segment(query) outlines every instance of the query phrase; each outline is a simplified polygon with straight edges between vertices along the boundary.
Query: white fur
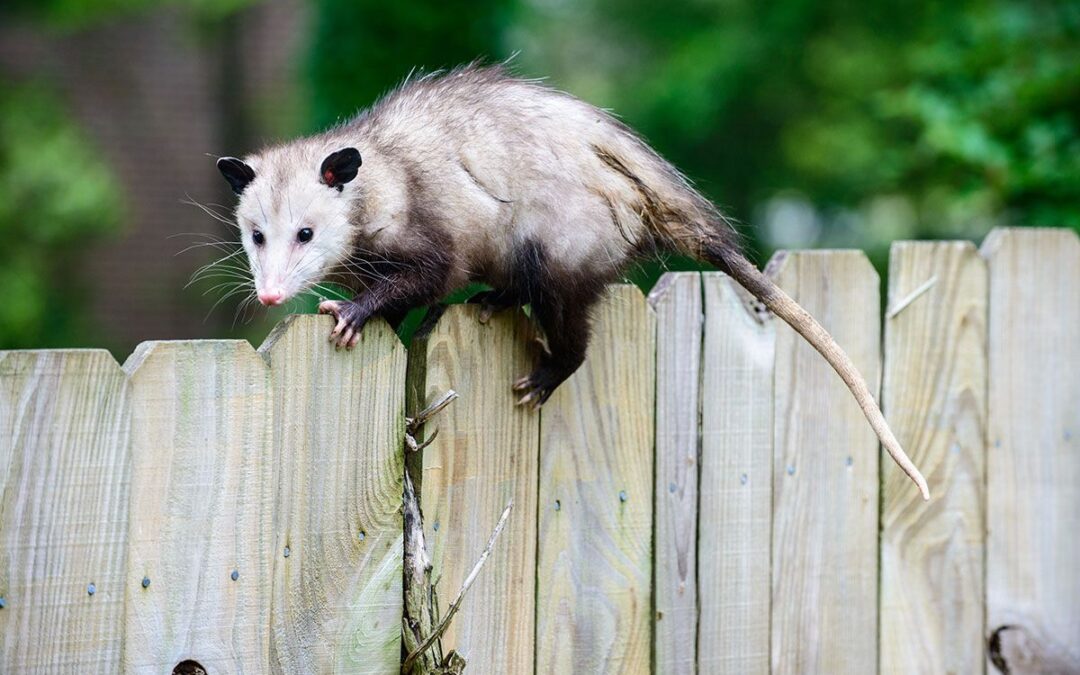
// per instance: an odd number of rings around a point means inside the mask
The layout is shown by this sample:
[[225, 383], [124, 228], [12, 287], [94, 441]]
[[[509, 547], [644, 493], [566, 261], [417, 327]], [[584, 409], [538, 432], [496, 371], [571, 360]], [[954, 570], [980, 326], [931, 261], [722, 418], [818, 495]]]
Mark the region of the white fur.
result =
[[[241, 196], [238, 215], [257, 290], [281, 289], [288, 298], [318, 282], [358, 246], [375, 252], [410, 238], [409, 209], [413, 199], [426, 199], [453, 241], [454, 261], [449, 287], [460, 286], [483, 271], [484, 280], [497, 286], [510, 271], [497, 261], [510, 261], [516, 246], [525, 241], [541, 241], [550, 260], [569, 269], [586, 265], [620, 271], [643, 238], [649, 236], [641, 217], [640, 195], [630, 181], [598, 158], [597, 146], [615, 154], [645, 182], [670, 192], [663, 197], [692, 213], [700, 207], [681, 194], [680, 175], [605, 112], [563, 93], [507, 76], [499, 69], [466, 68], [438, 78], [428, 77], [405, 85], [352, 122], [319, 135], [274, 147], [246, 159], [257, 175]], [[364, 158], [358, 176], [340, 192], [320, 182], [319, 167], [326, 155], [347, 147], [356, 147]], [[311, 226], [314, 238], [306, 246], [296, 243], [297, 230]], [[253, 227], [263, 231], [267, 243], [259, 250], [250, 241]], [[408, 181], [410, 171], [418, 172], [422, 195]]]

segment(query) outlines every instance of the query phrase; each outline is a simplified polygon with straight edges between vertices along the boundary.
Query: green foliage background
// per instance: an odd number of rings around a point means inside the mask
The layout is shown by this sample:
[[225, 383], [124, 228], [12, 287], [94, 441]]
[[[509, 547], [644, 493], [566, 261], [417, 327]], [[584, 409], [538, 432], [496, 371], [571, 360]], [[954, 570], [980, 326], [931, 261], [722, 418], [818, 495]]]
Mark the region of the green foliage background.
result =
[[[995, 224], [1080, 227], [1080, 4], [1074, 0], [864, 0], [773, 0], [429, 0], [406, 2], [307, 0], [311, 18], [301, 83], [308, 115], [295, 133], [314, 131], [356, 113], [417, 68], [438, 69], [477, 59], [507, 60], [523, 75], [541, 78], [624, 117], [743, 226], [759, 262], [777, 246], [838, 246], [863, 248], [883, 268], [889, 242], [904, 238], [980, 238]], [[0, 345], [17, 347], [62, 344], [77, 328], [85, 343], [85, 326], [74, 296], [79, 285], [63, 274], [78, 267], [78, 250], [115, 230], [122, 205], [118, 189], [100, 155], [74, 126], [57, 97], [41, 87], [0, 85], [0, 285], [8, 301], [0, 305]], [[12, 0], [9, 8], [53, 30], [73, 30], [162, 5], [186, 7], [206, 28], [243, 17], [235, 13], [259, 0]], [[662, 268], [651, 265], [636, 276], [646, 287]], [[80, 166], [79, 181], [68, 181], [60, 167]], [[692, 264], [678, 259], [665, 263], [675, 269]]]
[[[120, 197], [117, 184], [98, 153], [71, 122], [57, 97], [43, 88], [0, 82], [0, 242], [0, 289], [4, 289], [0, 309], [0, 345], [10, 348], [48, 347], [67, 344], [72, 334], [93, 335], [82, 306], [81, 287], [73, 276], [87, 247], [116, 230], [120, 214]], [[72, 167], [78, 167], [76, 180], [72, 180]]]
[[[997, 224], [1080, 227], [1080, 2], [1024, 0], [938, 2], [791, 0], [763, 3], [748, 0], [599, 0], [411, 2], [388, 8], [371, 0], [354, 3], [316, 0], [317, 28], [309, 55], [315, 128], [367, 105], [415, 66], [441, 67], [483, 56], [496, 61], [517, 54], [511, 63], [525, 76], [548, 76], [553, 84], [618, 113], [741, 222], [760, 257], [783, 244], [861, 247], [882, 267], [890, 241], [900, 238], [979, 238]], [[815, 227], [802, 239], [767, 230], [772, 204], [787, 201], [808, 209]]]

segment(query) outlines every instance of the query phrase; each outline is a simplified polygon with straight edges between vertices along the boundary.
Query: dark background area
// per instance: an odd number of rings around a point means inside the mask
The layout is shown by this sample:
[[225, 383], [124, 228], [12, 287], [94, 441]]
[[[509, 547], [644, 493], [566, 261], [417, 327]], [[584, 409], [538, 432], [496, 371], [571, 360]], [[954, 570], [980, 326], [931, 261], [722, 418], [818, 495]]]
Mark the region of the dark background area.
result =
[[[864, 249], [882, 271], [891, 240], [916, 238], [981, 238], [994, 225], [1080, 227], [1080, 3], [1025, 0], [936, 2], [789, 0], [763, 3], [746, 0], [455, 0], [399, 3], [322, 0], [97, 0], [8, 0], [0, 15], [0, 348], [106, 346], [122, 358], [145, 339], [245, 337], [257, 343], [285, 310], [242, 309], [214, 275], [185, 287], [194, 272], [229, 248], [233, 231], [187, 200], [227, 215], [235, 202], [212, 160], [322, 128], [365, 107], [417, 68], [437, 69], [480, 58], [511, 61], [518, 74], [540, 78], [622, 116], [742, 225], [755, 261], [762, 262], [777, 248], [851, 247]], [[647, 287], [664, 266], [636, 270], [634, 280]], [[665, 267], [684, 268], [688, 262], [673, 259]]]

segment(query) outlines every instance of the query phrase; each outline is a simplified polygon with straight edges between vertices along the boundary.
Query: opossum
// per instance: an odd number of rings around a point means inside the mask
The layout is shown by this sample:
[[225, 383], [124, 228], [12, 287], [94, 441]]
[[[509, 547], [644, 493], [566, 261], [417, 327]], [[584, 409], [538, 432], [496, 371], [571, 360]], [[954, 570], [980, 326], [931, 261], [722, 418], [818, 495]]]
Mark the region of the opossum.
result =
[[484, 305], [483, 313], [528, 304], [547, 341], [533, 371], [512, 384], [522, 404], [538, 408], [583, 362], [590, 336], [589, 312], [608, 283], [618, 279], [630, 263], [661, 250], [681, 253], [718, 267], [798, 332], [823, 355], [848, 386], [887, 451], [928, 499], [927, 483], [893, 435], [861, 374], [826, 329], [743, 256], [733, 224], [636, 133], [609, 113], [538, 81], [515, 77], [502, 66], [473, 65], [410, 79], [358, 116], [322, 133], [268, 148], [242, 159], [222, 156], [216, 164], [240, 200], [235, 213], [259, 300], [266, 305], [276, 305], [329, 278], [359, 289], [352, 301], [322, 301], [318, 310], [337, 319], [329, 338], [340, 347], [352, 348], [367, 320], [379, 314], [395, 326], [411, 308], [430, 305], [474, 281], [493, 288], [474, 300]]

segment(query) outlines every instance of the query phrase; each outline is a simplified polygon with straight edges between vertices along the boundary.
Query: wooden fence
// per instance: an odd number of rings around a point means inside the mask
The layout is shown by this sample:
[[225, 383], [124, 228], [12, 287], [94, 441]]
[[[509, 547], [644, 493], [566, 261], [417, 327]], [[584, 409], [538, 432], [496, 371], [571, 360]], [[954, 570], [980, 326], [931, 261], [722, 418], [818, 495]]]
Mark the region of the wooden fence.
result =
[[326, 342], [329, 318], [303, 315], [285, 320], [257, 351], [242, 341], [148, 342], [121, 367], [103, 350], [0, 352], [0, 672], [167, 673], [189, 659], [212, 673], [395, 673], [400, 662], [403, 438], [405, 412], [453, 387], [462, 396], [429, 426], [440, 433], [410, 465], [419, 486], [441, 604], [448, 602], [473, 564], [508, 499], [516, 500], [510, 521], [445, 638], [475, 673], [944, 673], [1080, 671], [1080, 242], [1069, 230], [995, 230], [978, 252], [969, 242], [899, 243], [893, 246], [884, 321], [877, 274], [858, 251], [801, 252], [777, 256], [770, 272], [833, 333], [871, 382], [880, 381], [883, 407], [896, 433], [930, 482], [933, 498], [926, 504], [898, 469], [879, 458], [879, 445], [849, 394], [824, 361], [785, 325], [747, 310], [739, 290], [722, 274], [669, 273], [646, 300], [633, 286], [614, 287], [599, 314], [588, 361], [537, 415], [515, 407], [508, 383], [528, 370], [535, 347], [531, 325], [521, 313], [505, 313], [482, 325], [473, 306], [454, 306], [408, 352], [381, 321], [368, 327], [356, 352], [337, 352]]

